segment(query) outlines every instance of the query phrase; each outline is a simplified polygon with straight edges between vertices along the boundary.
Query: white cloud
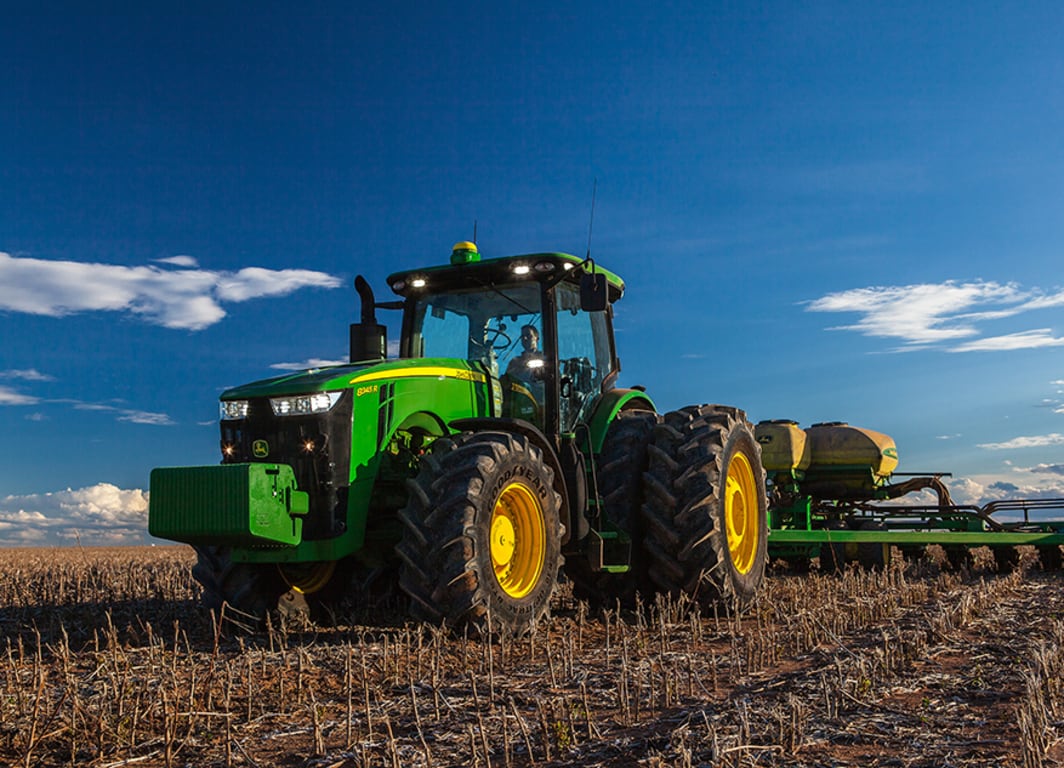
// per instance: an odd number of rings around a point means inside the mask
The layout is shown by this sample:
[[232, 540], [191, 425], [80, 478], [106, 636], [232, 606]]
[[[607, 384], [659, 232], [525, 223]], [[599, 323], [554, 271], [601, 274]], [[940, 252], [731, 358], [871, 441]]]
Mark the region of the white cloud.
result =
[[157, 413], [134, 409], [130, 409], [104, 403], [94, 403], [71, 400], [55, 401], [56, 402], [63, 402], [71, 404], [77, 410], [111, 412], [116, 414], [116, 420], [134, 423], [162, 426], [169, 426], [176, 423], [166, 414]]
[[814, 312], [848, 312], [860, 315], [856, 323], [829, 329], [856, 331], [866, 336], [900, 339], [903, 346], [893, 351], [909, 351], [936, 346], [955, 352], [999, 351], [1064, 345], [1064, 338], [1053, 336], [1052, 329], [1039, 329], [1004, 335], [975, 339], [951, 346], [945, 346], [962, 339], [980, 336], [979, 324], [1020, 314], [1024, 312], [1064, 305], [1064, 292], [1046, 295], [1036, 290], [1026, 290], [1013, 283], [1006, 284], [978, 281], [961, 283], [951, 280], [941, 283], [898, 286], [874, 286], [831, 293], [808, 303], [806, 310]]
[[[968, 478], [961, 478], [957, 479], [943, 479], [950, 492], [952, 499], [955, 504], [972, 504], [981, 505], [980, 500], [984, 493], [984, 487], [980, 484]], [[937, 503], [936, 499], [929, 503]]]
[[301, 362], [285, 362], [272, 364], [270, 368], [287, 371], [301, 371], [311, 369], [330, 367], [340, 365], [346, 365], [349, 361], [345, 359], [335, 360], [316, 358], [310, 358]]
[[978, 447], [989, 450], [1008, 450], [1035, 447], [1042, 447], [1058, 445], [1064, 445], [1064, 435], [1057, 433], [1050, 433], [1050, 434], [1035, 436], [1025, 436], [1017, 437], [1007, 441], [999, 443], [991, 443], [979, 444]]
[[338, 277], [315, 271], [297, 269], [273, 270], [255, 267], [243, 268], [235, 273], [211, 273], [219, 275], [217, 290], [218, 298], [224, 301], [239, 302], [255, 298], [285, 295], [304, 287], [319, 287], [332, 288], [337, 287], [342, 283]]
[[143, 424], [161, 426], [169, 426], [175, 423], [167, 414], [135, 410], [119, 409], [118, 421], [125, 421], [138, 424]]
[[1027, 331], [980, 339], [964, 343], [949, 349], [949, 352], [995, 351], [1003, 351], [1064, 345], [1064, 337], [1053, 337], [1051, 329], [1037, 329]]
[[7, 405], [11, 406], [26, 405], [33, 405], [40, 402], [39, 398], [21, 393], [9, 387], [4, 386], [0, 386], [0, 406]]
[[138, 489], [125, 490], [108, 483], [100, 483], [89, 487], [43, 494], [11, 495], [0, 498], [0, 530], [4, 542], [10, 544], [49, 544], [72, 543], [75, 539], [87, 544], [144, 543], [149, 539], [147, 531], [148, 493]]
[[157, 262], [185, 268], [195, 268], [199, 266], [196, 259], [187, 255], [177, 255], [170, 257], [162, 258], [154, 260]]
[[1037, 296], [1022, 306], [1023, 311], [1064, 306], [1064, 291], [1044, 296]]
[[1064, 476], [1064, 464], [1039, 464], [1025, 470], [1033, 473], [1044, 474], [1052, 474]]
[[867, 336], [899, 338], [910, 344], [928, 344], [976, 335], [978, 331], [968, 322], [973, 318], [962, 313], [978, 305], [1001, 302], [1017, 302], [1026, 297], [1015, 285], [977, 282], [958, 284], [952, 280], [941, 284], [922, 284], [902, 286], [878, 286], [831, 293], [810, 303], [806, 311], [827, 312], [856, 312], [864, 316], [855, 324], [837, 327], [841, 330], [856, 330]]
[[32, 381], [45, 382], [54, 381], [55, 377], [40, 372], [33, 368], [29, 369], [11, 369], [0, 372], [0, 378], [13, 379], [19, 379], [27, 381]]
[[[176, 424], [167, 414], [128, 408], [106, 403], [87, 402], [66, 398], [45, 399], [23, 394], [5, 386], [0, 386], [0, 406], [10, 406], [52, 404], [60, 404], [72, 406], [76, 410], [114, 413], [116, 420], [148, 425], [167, 426]], [[47, 419], [43, 413], [34, 413], [25, 417], [33, 421], [41, 421]]]
[[[220, 272], [197, 269], [168, 270], [155, 266], [128, 266], [21, 258], [0, 252], [0, 310], [58, 317], [85, 311], [122, 311], [141, 317], [151, 323], [177, 329], [200, 330], [220, 321], [226, 314], [220, 303], [244, 301], [257, 298], [285, 295], [305, 287], [334, 288], [341, 284], [340, 278], [326, 273], [299, 269], [274, 270], [252, 267], [233, 272]], [[192, 257], [171, 257], [160, 261], [179, 266], [194, 266]]]

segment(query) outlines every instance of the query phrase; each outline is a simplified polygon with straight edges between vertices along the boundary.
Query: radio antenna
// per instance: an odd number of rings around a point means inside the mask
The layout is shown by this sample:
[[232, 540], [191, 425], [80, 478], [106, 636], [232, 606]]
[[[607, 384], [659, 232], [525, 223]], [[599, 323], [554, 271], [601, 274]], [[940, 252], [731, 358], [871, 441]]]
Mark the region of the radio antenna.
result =
[[585, 259], [587, 262], [590, 258], [591, 243], [592, 237], [594, 212], [597, 189], [597, 177], [595, 177], [593, 183], [593, 190], [589, 221], [589, 230], [587, 248]]
[[472, 241], [475, 246], [477, 242], [477, 221], [478, 220], [474, 219], [474, 224], [473, 239]]

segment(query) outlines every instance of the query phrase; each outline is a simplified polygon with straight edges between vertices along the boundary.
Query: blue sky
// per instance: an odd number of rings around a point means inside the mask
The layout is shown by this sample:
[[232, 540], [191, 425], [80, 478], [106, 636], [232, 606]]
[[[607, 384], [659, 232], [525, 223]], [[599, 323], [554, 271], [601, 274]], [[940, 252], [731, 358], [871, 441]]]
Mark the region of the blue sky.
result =
[[904, 471], [953, 470], [957, 497], [976, 501], [1003, 495], [1064, 495], [1064, 141], [1064, 10], [1057, 3], [808, 3], [577, 3], [564, 5], [396, 3], [240, 4], [17, 4], [0, 28], [0, 430], [0, 542], [138, 541], [152, 466], [217, 462], [217, 397], [222, 389], [314, 360], [342, 360], [357, 302], [350, 281], [361, 272], [385, 295], [384, 276], [393, 270], [446, 261], [452, 243], [473, 235], [487, 256], [546, 250], [585, 252], [592, 185], [598, 180], [592, 253], [629, 284], [616, 315], [624, 384], [644, 383], [662, 410], [704, 401], [742, 405], [753, 419], [844, 420], [895, 436]]

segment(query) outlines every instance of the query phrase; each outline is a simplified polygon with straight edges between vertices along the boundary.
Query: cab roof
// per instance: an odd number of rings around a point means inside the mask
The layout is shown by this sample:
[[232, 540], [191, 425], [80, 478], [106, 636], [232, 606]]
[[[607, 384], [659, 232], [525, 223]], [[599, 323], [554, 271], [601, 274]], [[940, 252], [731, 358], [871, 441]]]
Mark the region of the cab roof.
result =
[[535, 253], [480, 260], [475, 244], [460, 243], [455, 246], [450, 264], [400, 271], [389, 276], [386, 280], [394, 292], [403, 297], [414, 296], [423, 291], [436, 292], [482, 285], [512, 285], [534, 280], [541, 281], [550, 278], [578, 282], [580, 274], [592, 272], [606, 276], [610, 303], [622, 298], [625, 286], [620, 277], [594, 263], [570, 254], [557, 252]]

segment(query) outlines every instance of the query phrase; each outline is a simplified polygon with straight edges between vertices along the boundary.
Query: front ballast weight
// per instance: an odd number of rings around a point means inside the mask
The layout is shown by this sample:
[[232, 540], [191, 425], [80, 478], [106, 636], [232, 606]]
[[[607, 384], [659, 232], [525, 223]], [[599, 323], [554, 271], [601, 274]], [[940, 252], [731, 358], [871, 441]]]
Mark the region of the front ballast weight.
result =
[[308, 494], [298, 489], [292, 467], [284, 464], [243, 463], [208, 466], [155, 468], [150, 479], [152, 492], [149, 498], [149, 532], [153, 536], [199, 545], [238, 547], [295, 547], [302, 539], [302, 525], [309, 508]]

